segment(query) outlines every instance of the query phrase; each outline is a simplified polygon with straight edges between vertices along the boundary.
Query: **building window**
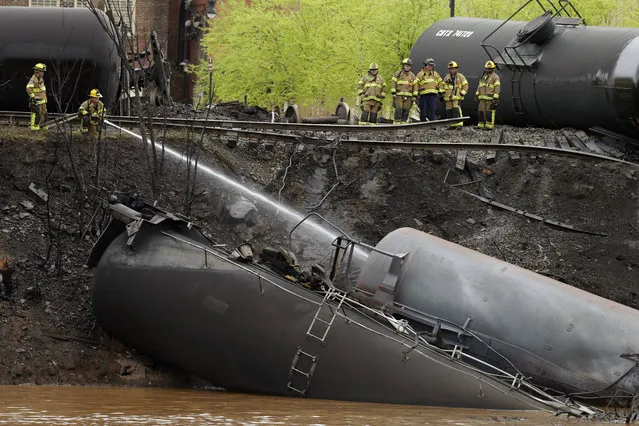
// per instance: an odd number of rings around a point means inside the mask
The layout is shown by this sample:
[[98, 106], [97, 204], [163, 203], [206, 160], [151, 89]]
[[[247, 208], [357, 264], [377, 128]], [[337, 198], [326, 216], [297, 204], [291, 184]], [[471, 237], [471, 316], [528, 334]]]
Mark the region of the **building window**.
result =
[[65, 7], [70, 8], [77, 7], [78, 2], [81, 2], [81, 0], [29, 0], [29, 7]]
[[135, 22], [136, 0], [105, 0], [105, 10], [109, 10], [112, 11], [114, 20], [117, 25], [122, 22], [125, 27], [128, 34], [135, 34]]

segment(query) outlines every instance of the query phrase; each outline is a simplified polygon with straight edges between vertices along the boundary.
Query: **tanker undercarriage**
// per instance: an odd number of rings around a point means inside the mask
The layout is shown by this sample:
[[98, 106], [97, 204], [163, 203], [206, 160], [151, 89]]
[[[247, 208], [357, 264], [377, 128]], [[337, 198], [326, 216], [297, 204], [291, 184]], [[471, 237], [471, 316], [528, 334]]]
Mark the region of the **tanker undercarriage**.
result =
[[[282, 249], [263, 248], [259, 260], [247, 242], [230, 252], [204, 235], [189, 219], [133, 199], [126, 205], [114, 198], [107, 204], [113, 218], [92, 251], [88, 264], [95, 267], [94, 307], [98, 320], [108, 333], [140, 351], [175, 364], [231, 391], [361, 401], [497, 409], [537, 409], [578, 416], [602, 415], [602, 411], [575, 401], [574, 395], [606, 397], [607, 392], [597, 394], [593, 389], [605, 388], [629, 399], [634, 393], [613, 386], [636, 372], [636, 359], [627, 371], [607, 388], [581, 371], [569, 371], [551, 359], [544, 359], [529, 349], [473, 326], [483, 320], [470, 313], [459, 323], [438, 313], [433, 314], [401, 299], [401, 288], [409, 286], [410, 262], [422, 248], [385, 249], [383, 241], [374, 248], [343, 235], [334, 240], [332, 261], [327, 274], [320, 264], [302, 270], [292, 253]], [[532, 363], [544, 371], [535, 376], [523, 367]]]

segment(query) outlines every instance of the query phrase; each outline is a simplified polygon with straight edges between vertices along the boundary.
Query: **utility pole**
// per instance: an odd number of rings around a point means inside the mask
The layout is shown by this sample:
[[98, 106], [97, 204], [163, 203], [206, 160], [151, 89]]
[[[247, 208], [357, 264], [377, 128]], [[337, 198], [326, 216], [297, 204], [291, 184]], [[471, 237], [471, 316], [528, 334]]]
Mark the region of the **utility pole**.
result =
[[212, 58], [210, 55], [208, 58], [208, 63], [209, 83], [209, 88], [208, 105], [209, 107], [212, 103], [212, 79], [213, 65]]
[[454, 17], [455, 15], [455, 0], [449, 0], [450, 13], [450, 17]]

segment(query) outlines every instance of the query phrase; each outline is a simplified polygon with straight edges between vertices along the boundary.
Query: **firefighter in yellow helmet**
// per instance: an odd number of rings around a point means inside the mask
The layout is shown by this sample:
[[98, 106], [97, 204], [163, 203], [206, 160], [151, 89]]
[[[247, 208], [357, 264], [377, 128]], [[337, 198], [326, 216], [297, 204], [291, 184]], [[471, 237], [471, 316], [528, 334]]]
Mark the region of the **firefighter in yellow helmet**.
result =
[[[442, 92], [440, 96], [440, 101], [445, 102], [446, 118], [451, 118], [462, 117], [462, 111], [460, 105], [464, 98], [468, 90], [468, 83], [464, 75], [458, 72], [458, 65], [456, 61], [450, 61], [448, 65], [449, 72], [444, 78], [442, 82]], [[463, 120], [449, 125], [449, 129], [461, 129], [463, 125]]]
[[46, 65], [42, 63], [36, 63], [33, 68], [33, 74], [26, 86], [26, 91], [29, 97], [29, 105], [31, 113], [30, 122], [30, 126], [31, 130], [47, 130], [43, 125], [45, 121], [47, 112], [46, 106], [47, 102], [46, 88], [43, 77], [46, 70]]
[[409, 57], [401, 61], [402, 68], [393, 75], [391, 86], [391, 93], [393, 97], [393, 105], [395, 109], [394, 118], [394, 123], [408, 123], [409, 111], [417, 96], [417, 86], [415, 85], [416, 75], [411, 71], [412, 65], [412, 61]]
[[478, 86], [475, 96], [478, 103], [478, 128], [489, 130], [494, 128], [496, 109], [499, 103], [500, 85], [500, 79], [495, 70], [496, 66], [494, 62], [489, 60], [485, 64], [485, 69]]
[[384, 78], [378, 74], [378, 65], [374, 62], [369, 65], [368, 73], [362, 77], [358, 83], [358, 95], [360, 99], [361, 115], [359, 124], [365, 124], [369, 123], [372, 125], [377, 124], [378, 114], [382, 107], [383, 101], [386, 95], [386, 84]]
[[98, 89], [90, 90], [89, 99], [83, 102], [79, 108], [78, 113], [81, 123], [81, 132], [88, 135], [90, 137], [94, 137], [99, 131], [106, 115], [106, 111], [103, 102], [99, 100], [102, 96]]

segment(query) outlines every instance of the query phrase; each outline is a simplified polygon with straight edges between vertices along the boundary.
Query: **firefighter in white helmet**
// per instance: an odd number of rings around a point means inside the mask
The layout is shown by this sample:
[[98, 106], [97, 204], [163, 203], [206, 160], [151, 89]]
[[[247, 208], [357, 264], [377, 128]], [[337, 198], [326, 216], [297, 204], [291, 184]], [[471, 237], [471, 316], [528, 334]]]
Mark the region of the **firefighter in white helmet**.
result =
[[29, 105], [31, 113], [30, 122], [30, 126], [31, 130], [47, 130], [43, 125], [46, 119], [47, 109], [46, 107], [47, 101], [46, 87], [44, 81], [44, 73], [46, 70], [46, 65], [42, 63], [36, 63], [33, 68], [33, 74], [26, 86], [26, 91], [29, 97]]
[[494, 62], [490, 60], [485, 63], [485, 69], [479, 83], [475, 96], [478, 103], [478, 128], [489, 130], [494, 129], [496, 109], [499, 103], [500, 85], [500, 79], [495, 70], [496, 66]]
[[358, 83], [358, 95], [360, 99], [361, 114], [359, 124], [365, 124], [369, 123], [372, 125], [377, 124], [378, 114], [382, 107], [383, 101], [386, 95], [386, 84], [384, 78], [378, 74], [378, 65], [374, 62], [369, 65], [368, 73], [362, 77]]
[[103, 102], [99, 100], [102, 96], [98, 89], [92, 89], [89, 95], [89, 99], [83, 102], [79, 108], [78, 113], [81, 123], [81, 132], [88, 135], [90, 137], [94, 137], [99, 131], [106, 115], [106, 111]]
[[422, 122], [436, 119], [437, 100], [442, 90], [441, 86], [442, 82], [442, 79], [438, 72], [434, 70], [435, 62], [433, 58], [428, 58], [424, 61], [422, 70], [416, 75], [416, 85], [419, 98], [420, 118]]

